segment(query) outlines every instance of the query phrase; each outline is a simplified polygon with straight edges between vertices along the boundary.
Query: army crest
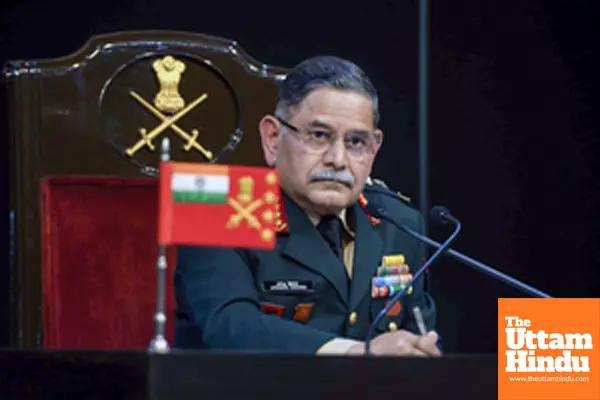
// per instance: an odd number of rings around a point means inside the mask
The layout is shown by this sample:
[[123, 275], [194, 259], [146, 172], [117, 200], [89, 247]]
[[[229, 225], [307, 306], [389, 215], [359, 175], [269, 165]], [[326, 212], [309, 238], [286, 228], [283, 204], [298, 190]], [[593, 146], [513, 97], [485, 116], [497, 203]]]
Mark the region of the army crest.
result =
[[[142, 172], [157, 176], [156, 166], [159, 158], [156, 149], [158, 140], [166, 135], [170, 136], [171, 142], [181, 144], [173, 146], [172, 157], [180, 161], [216, 163], [222, 153], [233, 151], [241, 139], [242, 135], [238, 96], [227, 78], [214, 64], [197, 57], [167, 53], [140, 57], [121, 67], [105, 85], [100, 101], [100, 110], [108, 136], [115, 148], [131, 163], [142, 167]], [[228, 97], [227, 104], [222, 103]]]

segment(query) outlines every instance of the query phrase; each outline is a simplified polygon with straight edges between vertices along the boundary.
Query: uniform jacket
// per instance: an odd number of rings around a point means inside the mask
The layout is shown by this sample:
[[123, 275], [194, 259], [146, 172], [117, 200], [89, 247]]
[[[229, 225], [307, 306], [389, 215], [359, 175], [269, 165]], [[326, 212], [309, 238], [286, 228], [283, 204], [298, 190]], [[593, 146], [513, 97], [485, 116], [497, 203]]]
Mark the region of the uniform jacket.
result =
[[[424, 245], [387, 222], [374, 219], [364, 212], [364, 202], [373, 201], [383, 206], [404, 224], [417, 232], [424, 231], [421, 214], [399, 198], [391, 198], [369, 189], [368, 184], [358, 202], [346, 211], [353, 214], [355, 234], [355, 249], [352, 279], [348, 280], [344, 267], [336, 257], [302, 209], [284, 195], [280, 202], [276, 248], [270, 251], [261, 251], [211, 247], [183, 246], [178, 248], [175, 284], [177, 306], [174, 346], [180, 348], [265, 351], [296, 353], [314, 353], [326, 342], [337, 337], [364, 340], [371, 322], [387, 303], [390, 298], [373, 298], [372, 278], [376, 276], [384, 255], [403, 255], [411, 273], [415, 273], [424, 261]], [[418, 280], [391, 313], [380, 321], [376, 328], [374, 336], [396, 328], [418, 333], [416, 322], [410, 311], [413, 305], [418, 305], [422, 311], [428, 330], [435, 329], [436, 311], [434, 302], [427, 292], [424, 277]]]

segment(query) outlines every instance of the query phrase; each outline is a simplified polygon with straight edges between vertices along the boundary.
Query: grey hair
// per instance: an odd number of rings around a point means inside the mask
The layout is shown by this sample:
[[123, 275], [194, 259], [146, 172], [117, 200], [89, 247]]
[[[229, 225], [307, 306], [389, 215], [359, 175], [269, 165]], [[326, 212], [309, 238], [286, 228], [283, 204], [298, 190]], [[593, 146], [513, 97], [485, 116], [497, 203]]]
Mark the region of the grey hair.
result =
[[350, 91], [370, 97], [372, 104], [373, 125], [377, 128], [380, 118], [378, 96], [376, 89], [369, 78], [359, 66], [347, 60], [333, 56], [317, 56], [303, 61], [291, 70], [279, 89], [276, 110], [277, 115], [285, 115], [298, 105], [313, 91], [320, 88], [332, 88]]

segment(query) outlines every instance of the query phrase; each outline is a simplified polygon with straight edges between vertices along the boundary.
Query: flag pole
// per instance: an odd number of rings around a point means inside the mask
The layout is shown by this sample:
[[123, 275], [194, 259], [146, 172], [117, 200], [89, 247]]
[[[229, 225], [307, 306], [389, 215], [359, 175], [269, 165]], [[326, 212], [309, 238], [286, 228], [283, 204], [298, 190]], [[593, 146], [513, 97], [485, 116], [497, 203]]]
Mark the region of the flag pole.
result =
[[[169, 353], [170, 347], [164, 333], [166, 320], [165, 307], [165, 282], [167, 267], [166, 248], [163, 243], [159, 243], [159, 252], [157, 260], [157, 287], [156, 310], [154, 315], [155, 331], [154, 337], [150, 343], [148, 350], [152, 353]], [[166, 162], [170, 160], [170, 146], [168, 138], [163, 138], [161, 146], [161, 162]]]

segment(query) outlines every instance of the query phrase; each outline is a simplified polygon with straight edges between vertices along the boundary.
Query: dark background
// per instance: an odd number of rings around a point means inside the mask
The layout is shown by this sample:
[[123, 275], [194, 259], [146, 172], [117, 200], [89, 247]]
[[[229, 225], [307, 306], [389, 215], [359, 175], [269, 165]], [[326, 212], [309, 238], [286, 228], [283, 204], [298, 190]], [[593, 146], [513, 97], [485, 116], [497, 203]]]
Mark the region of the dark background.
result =
[[[558, 297], [600, 297], [599, 206], [600, 181], [593, 167], [600, 155], [598, 125], [599, 62], [596, 27], [600, 8], [598, 1], [473, 0], [453, 1], [431, 1], [430, 17], [429, 204], [446, 204], [465, 224], [455, 248]], [[250, 55], [264, 63], [290, 67], [306, 57], [327, 53], [351, 59], [364, 68], [380, 91], [385, 143], [373, 174], [419, 202], [417, 101], [418, 97], [418, 1], [408, 0], [265, 2], [217, 1], [76, 1], [10, 0], [0, 4], [0, 60], [52, 58], [67, 55], [79, 49], [92, 35], [120, 30], [159, 29], [193, 31], [235, 39]], [[497, 298], [520, 296], [518, 292], [447, 259], [434, 269], [433, 292], [439, 307], [439, 326], [448, 352], [496, 352], [497, 343]], [[9, 345], [8, 312], [10, 279], [7, 254], [0, 266], [0, 345]], [[435, 228], [431, 233], [438, 241], [444, 238], [445, 232]], [[3, 133], [9, 126], [3, 114]], [[6, 98], [2, 98], [1, 110], [6, 111]], [[8, 162], [3, 177], [7, 183]]]

